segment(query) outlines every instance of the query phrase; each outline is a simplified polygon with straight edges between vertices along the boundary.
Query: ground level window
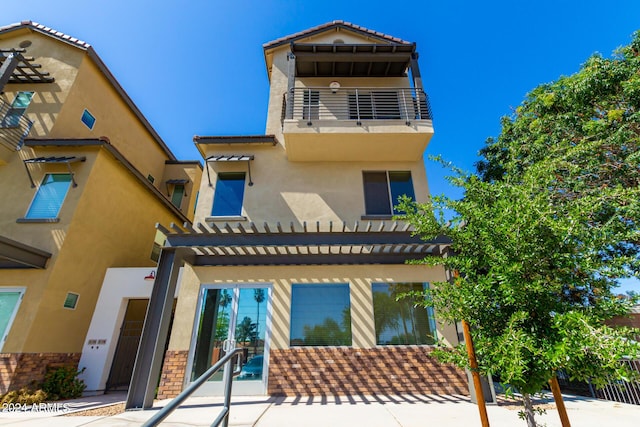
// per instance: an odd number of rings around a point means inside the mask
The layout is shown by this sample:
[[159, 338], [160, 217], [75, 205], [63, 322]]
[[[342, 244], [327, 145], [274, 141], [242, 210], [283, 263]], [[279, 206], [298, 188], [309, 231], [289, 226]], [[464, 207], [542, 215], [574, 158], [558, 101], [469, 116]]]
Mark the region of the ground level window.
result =
[[12, 323], [14, 319], [24, 292], [24, 288], [0, 288], [0, 351], [9, 333]]
[[374, 311], [374, 317], [376, 340], [376, 345], [428, 345], [435, 344], [436, 338], [436, 332], [434, 316], [431, 308], [426, 309], [420, 305], [416, 305], [418, 297], [406, 297], [397, 299], [400, 295], [410, 292], [422, 292], [427, 289], [428, 283], [373, 283], [372, 287]]
[[352, 345], [349, 284], [293, 284], [291, 300], [291, 321], [290, 346], [348, 346]]

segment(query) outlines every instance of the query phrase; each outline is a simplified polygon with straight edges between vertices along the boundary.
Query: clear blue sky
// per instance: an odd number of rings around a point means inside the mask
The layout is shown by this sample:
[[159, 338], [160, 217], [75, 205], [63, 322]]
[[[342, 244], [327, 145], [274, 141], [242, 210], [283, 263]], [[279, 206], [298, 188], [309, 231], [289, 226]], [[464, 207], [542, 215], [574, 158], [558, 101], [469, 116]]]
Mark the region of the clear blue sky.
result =
[[[576, 72], [584, 61], [595, 51], [608, 56], [618, 47], [629, 43], [633, 32], [640, 29], [640, 0], [612, 0], [608, 2], [589, 0], [488, 1], [408, 1], [404, 2], [311, 0], [235, 1], [201, 0], [164, 1], [138, 0], [81, 1], [77, 0], [24, 0], [3, 2], [0, 26], [25, 20], [33, 20], [90, 43], [150, 122], [180, 159], [200, 159], [192, 141], [193, 135], [264, 134], [268, 91], [262, 44], [285, 35], [334, 20], [340, 19], [417, 43], [423, 82], [433, 104], [435, 135], [426, 153], [440, 154], [462, 168], [472, 170], [478, 150], [487, 137], [498, 135], [500, 117], [507, 114], [521, 102], [525, 94], [539, 84]], [[450, 192], [443, 179], [444, 171], [437, 165], [426, 162], [431, 193]], [[640, 290], [639, 284], [624, 287]]]

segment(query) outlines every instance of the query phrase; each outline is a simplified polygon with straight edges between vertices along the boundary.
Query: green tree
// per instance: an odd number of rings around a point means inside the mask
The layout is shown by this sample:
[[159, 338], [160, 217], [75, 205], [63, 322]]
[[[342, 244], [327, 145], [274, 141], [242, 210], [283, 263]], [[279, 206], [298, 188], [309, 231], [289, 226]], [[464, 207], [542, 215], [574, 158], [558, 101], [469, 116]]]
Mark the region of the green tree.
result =
[[304, 344], [314, 346], [330, 346], [351, 345], [350, 315], [343, 311], [343, 321], [349, 319], [349, 327], [343, 326], [341, 327], [337, 321], [329, 317], [325, 318], [322, 324], [317, 324], [313, 326], [305, 325], [303, 329]]
[[[631, 373], [619, 362], [624, 356], [638, 357], [640, 345], [630, 338], [639, 331], [604, 326], [605, 319], [628, 311], [630, 300], [616, 298], [616, 278], [639, 274], [640, 167], [638, 146], [640, 131], [640, 34], [611, 60], [594, 55], [577, 74], [534, 89], [511, 117], [503, 118], [501, 136], [487, 142], [477, 174], [469, 174], [454, 168], [451, 182], [465, 193], [459, 201], [439, 195], [420, 205], [405, 198], [398, 207], [420, 236], [428, 240], [444, 234], [452, 238], [451, 250], [447, 257], [429, 257], [422, 261], [460, 273], [452, 282], [438, 283], [428, 293], [428, 301], [445, 321], [466, 320], [471, 326], [481, 371], [492, 371], [523, 393], [524, 416], [529, 426], [536, 426], [530, 395], [541, 390], [558, 369], [564, 369], [573, 379], [588, 380], [600, 387], [611, 378], [627, 378]], [[467, 363], [463, 347], [454, 352], [440, 351], [438, 357], [465, 367]]]
[[260, 310], [260, 305], [265, 299], [265, 290], [259, 288], [254, 290], [254, 298], [257, 304], [256, 331], [255, 336], [256, 338], [254, 346], [254, 352], [257, 353], [257, 350], [259, 338], [259, 332]]
[[256, 339], [257, 327], [256, 323], [252, 322], [252, 318], [245, 316], [241, 322], [237, 324], [235, 334], [236, 339], [238, 343], [252, 342]]

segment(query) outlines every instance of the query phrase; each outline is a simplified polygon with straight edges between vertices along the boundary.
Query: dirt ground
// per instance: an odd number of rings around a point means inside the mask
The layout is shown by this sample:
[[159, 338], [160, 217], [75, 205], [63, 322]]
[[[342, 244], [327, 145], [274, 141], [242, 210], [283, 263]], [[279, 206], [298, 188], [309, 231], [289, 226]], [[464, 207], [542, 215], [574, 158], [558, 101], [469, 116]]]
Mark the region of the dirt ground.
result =
[[63, 416], [110, 416], [117, 415], [125, 411], [125, 403], [120, 403], [118, 404], [110, 405], [99, 408], [69, 413]]

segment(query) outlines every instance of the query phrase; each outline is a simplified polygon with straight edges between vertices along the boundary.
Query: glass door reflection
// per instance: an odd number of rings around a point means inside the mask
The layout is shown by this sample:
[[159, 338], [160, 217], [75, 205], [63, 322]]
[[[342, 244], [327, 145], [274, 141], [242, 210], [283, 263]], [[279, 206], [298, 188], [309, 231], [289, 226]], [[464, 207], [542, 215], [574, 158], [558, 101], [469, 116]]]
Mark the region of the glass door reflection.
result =
[[[197, 331], [194, 354], [190, 379], [195, 380], [233, 348], [243, 348], [243, 365], [240, 375], [235, 378], [234, 392], [260, 394], [264, 392], [263, 376], [266, 363], [264, 356], [265, 342], [267, 327], [267, 308], [269, 292], [269, 287], [248, 287], [231, 286], [216, 288], [205, 288], [201, 294], [200, 309], [196, 327]], [[217, 389], [222, 389], [223, 372], [219, 371], [208, 382], [221, 384], [211, 389], [211, 394], [217, 394]]]

